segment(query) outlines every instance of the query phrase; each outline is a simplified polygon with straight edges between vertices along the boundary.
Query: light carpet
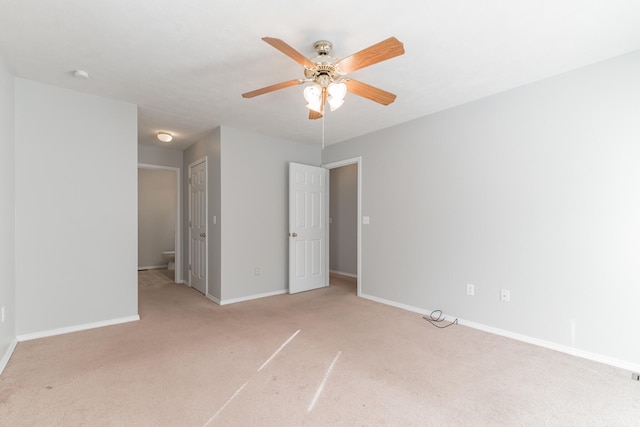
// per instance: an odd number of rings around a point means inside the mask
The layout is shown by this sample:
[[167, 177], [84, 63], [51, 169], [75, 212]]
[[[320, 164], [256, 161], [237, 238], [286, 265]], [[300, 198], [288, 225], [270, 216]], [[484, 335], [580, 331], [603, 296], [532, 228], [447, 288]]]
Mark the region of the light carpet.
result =
[[439, 329], [426, 322], [421, 315], [356, 297], [354, 280], [335, 276], [330, 287], [294, 295], [281, 295], [219, 307], [191, 288], [172, 283], [166, 270], [139, 272], [140, 321], [19, 343], [0, 380], [0, 425], [12, 426], [482, 426], [640, 426], [640, 386], [627, 371], [461, 326]]

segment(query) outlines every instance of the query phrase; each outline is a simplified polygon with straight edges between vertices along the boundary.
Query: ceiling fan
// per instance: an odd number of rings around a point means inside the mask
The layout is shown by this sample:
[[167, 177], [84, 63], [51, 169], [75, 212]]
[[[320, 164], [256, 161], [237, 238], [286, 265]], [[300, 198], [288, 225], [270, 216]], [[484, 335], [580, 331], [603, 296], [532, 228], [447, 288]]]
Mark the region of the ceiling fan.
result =
[[309, 110], [309, 119], [316, 119], [323, 117], [325, 104], [328, 103], [332, 112], [340, 107], [347, 92], [366, 98], [384, 105], [391, 104], [395, 100], [396, 95], [370, 85], [345, 77], [346, 74], [389, 59], [404, 54], [404, 45], [393, 36], [343, 59], [339, 60], [329, 54], [333, 46], [331, 42], [324, 40], [318, 41], [313, 45], [318, 55], [314, 58], [309, 59], [282, 40], [265, 36], [262, 40], [279, 50], [303, 66], [305, 78], [295, 79], [276, 84], [242, 94], [243, 98], [250, 98], [277, 90], [306, 83], [314, 83], [304, 89], [304, 94]]

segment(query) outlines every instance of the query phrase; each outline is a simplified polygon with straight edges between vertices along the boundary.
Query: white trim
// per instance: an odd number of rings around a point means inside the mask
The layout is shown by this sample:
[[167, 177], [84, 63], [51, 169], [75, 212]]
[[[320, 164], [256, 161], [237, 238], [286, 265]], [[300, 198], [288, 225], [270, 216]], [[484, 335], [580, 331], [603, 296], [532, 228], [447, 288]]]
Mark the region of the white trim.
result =
[[[357, 164], [357, 271], [356, 275], [357, 281], [357, 296], [362, 296], [362, 216], [362, 156], [352, 158], [321, 165], [328, 170], [353, 164]], [[327, 198], [326, 205], [329, 206], [329, 191], [327, 191]], [[327, 247], [329, 242], [329, 228], [327, 228]]]
[[219, 299], [209, 294], [204, 295], [210, 300], [219, 305], [221, 305], [221, 303]]
[[459, 324], [490, 333], [502, 336], [557, 351], [593, 361], [632, 371], [635, 372], [640, 372], [640, 364], [625, 361], [607, 356], [589, 352], [566, 345], [559, 344], [552, 342], [492, 327], [464, 320], [459, 320]]
[[168, 265], [169, 264], [164, 264], [166, 265], [147, 266], [144, 266], [138, 267], [138, 271], [148, 270], [161, 269], [167, 269]]
[[221, 305], [226, 305], [241, 302], [257, 299], [278, 295], [285, 294], [288, 292], [288, 288], [283, 290], [280, 290], [261, 294], [257, 294], [251, 295], [244, 297], [222, 300], [218, 303]]
[[12, 355], [16, 347], [18, 342], [16, 338], [14, 338], [14, 339], [10, 344], [5, 353], [0, 361], [0, 374], [2, 374]]
[[139, 314], [126, 317], [90, 323], [56, 329], [21, 335], [17, 335], [17, 341], [20, 342], [36, 339], [59, 335], [91, 329], [136, 321], [140, 320]]
[[174, 281], [179, 284], [184, 278], [183, 270], [182, 235], [182, 230], [183, 226], [182, 221], [182, 203], [181, 172], [181, 168], [157, 165], [150, 164], [138, 163], [138, 168], [146, 169], [167, 170], [175, 171], [176, 179], [175, 210], [176, 217], [175, 241], [174, 245], [175, 249], [175, 277]]
[[330, 270], [330, 274], [334, 274], [357, 279], [357, 274], [342, 272], [334, 270]]
[[[457, 319], [459, 324], [468, 327], [534, 345], [589, 360], [601, 363], [634, 372], [640, 372], [640, 364], [622, 360], [603, 355], [580, 350], [573, 347], [552, 342], [520, 334], [505, 330], [461, 319]], [[425, 315], [430, 315], [432, 311], [419, 308], [364, 294], [362, 297], [376, 302]], [[444, 319], [450, 322], [456, 319], [452, 316], [444, 315]]]

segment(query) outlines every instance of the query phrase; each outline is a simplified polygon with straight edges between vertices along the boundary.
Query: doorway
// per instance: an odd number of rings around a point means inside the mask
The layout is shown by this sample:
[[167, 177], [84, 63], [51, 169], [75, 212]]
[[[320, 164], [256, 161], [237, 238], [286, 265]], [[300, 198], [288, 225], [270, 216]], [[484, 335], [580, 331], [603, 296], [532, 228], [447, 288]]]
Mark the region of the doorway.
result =
[[[330, 272], [341, 275], [355, 278], [357, 282], [357, 295], [361, 296], [362, 285], [361, 274], [361, 219], [362, 157], [357, 157], [323, 165], [323, 167], [329, 170], [331, 176], [329, 196], [327, 201], [330, 213], [330, 222], [328, 230]], [[336, 188], [335, 184], [339, 184], [343, 177], [346, 184], [345, 188]], [[333, 178], [337, 176], [339, 183], [333, 183]], [[336, 198], [336, 189], [339, 193]], [[337, 201], [339, 206], [335, 206]]]
[[174, 282], [179, 283], [183, 280], [182, 267], [181, 236], [180, 181], [180, 172], [179, 168], [145, 164], [138, 164], [139, 183], [138, 192], [138, 218], [139, 222], [138, 233], [138, 269], [162, 268], [169, 263], [161, 254], [166, 251], [175, 250], [173, 278]]

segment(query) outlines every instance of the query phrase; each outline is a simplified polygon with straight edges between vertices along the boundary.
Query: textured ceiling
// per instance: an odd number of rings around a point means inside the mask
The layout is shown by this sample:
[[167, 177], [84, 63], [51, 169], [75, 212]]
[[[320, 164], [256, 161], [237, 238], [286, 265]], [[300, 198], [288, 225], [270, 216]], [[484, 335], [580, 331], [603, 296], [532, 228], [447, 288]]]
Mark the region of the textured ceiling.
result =
[[[16, 76], [137, 104], [139, 108], [139, 143], [158, 144], [154, 134], [162, 130], [175, 134], [174, 147], [183, 149], [217, 126], [222, 125], [319, 145], [323, 120], [309, 121], [300, 85], [250, 99], [241, 98], [241, 93], [304, 76], [302, 66], [261, 40], [265, 36], [280, 38], [308, 57], [314, 57], [313, 43], [324, 38], [334, 44], [332, 55], [341, 59], [393, 35], [404, 43], [406, 54], [349, 74], [353, 78], [397, 94], [396, 102], [386, 107], [349, 93], [342, 108], [325, 116], [325, 139], [330, 144], [371, 132], [612, 57], [640, 49], [640, 0], [468, 0], [395, 2], [374, 0], [349, 2], [328, 0], [321, 2], [280, 1], [174, 0], [0, 0], [0, 51]], [[87, 70], [93, 77], [87, 81], [73, 78], [74, 69]]]

